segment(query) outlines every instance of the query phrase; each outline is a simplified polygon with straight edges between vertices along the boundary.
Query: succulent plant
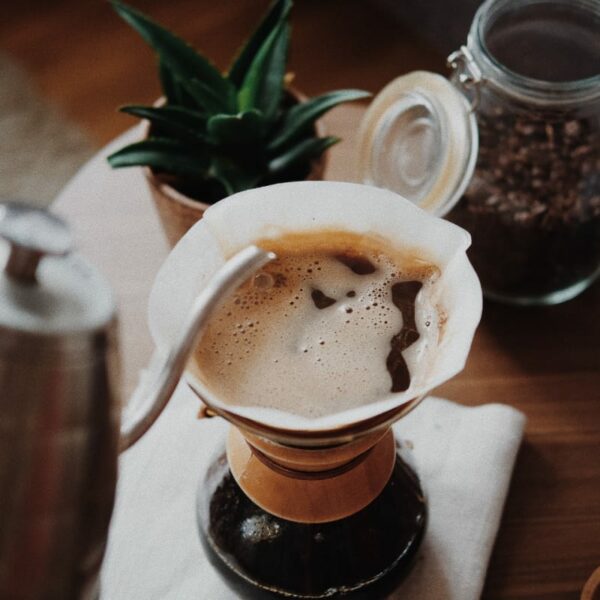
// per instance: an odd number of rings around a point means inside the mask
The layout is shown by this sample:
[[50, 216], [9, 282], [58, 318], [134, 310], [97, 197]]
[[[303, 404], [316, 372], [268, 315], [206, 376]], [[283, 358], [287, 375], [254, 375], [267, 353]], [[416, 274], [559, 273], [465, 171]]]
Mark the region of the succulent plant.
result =
[[149, 121], [151, 125], [148, 138], [127, 146], [109, 156], [111, 167], [146, 166], [192, 198], [212, 203], [232, 193], [276, 182], [303, 179], [309, 172], [311, 162], [340, 139], [333, 137], [316, 137], [314, 123], [323, 114], [340, 103], [367, 97], [369, 93], [358, 90], [343, 90], [327, 93], [300, 103], [294, 102], [285, 88], [289, 38], [289, 17], [292, 0], [278, 0], [273, 3], [260, 24], [244, 45], [226, 74], [221, 74], [213, 64], [180, 38], [131, 7], [114, 0], [112, 5], [118, 14], [141, 35], [157, 54], [160, 80], [165, 102], [160, 106], [122, 106], [121, 111]]

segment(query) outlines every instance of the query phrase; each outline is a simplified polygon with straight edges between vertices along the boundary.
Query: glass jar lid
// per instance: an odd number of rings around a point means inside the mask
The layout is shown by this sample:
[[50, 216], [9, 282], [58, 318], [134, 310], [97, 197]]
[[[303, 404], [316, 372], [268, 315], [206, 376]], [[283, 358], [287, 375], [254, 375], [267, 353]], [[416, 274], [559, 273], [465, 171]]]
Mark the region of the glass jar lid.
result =
[[460, 198], [472, 177], [478, 152], [478, 132], [475, 116], [466, 98], [446, 79], [440, 75], [423, 71], [415, 71], [391, 81], [375, 98], [364, 116], [359, 130], [358, 145], [358, 177], [361, 182], [394, 191], [426, 210], [438, 216], [446, 214]]

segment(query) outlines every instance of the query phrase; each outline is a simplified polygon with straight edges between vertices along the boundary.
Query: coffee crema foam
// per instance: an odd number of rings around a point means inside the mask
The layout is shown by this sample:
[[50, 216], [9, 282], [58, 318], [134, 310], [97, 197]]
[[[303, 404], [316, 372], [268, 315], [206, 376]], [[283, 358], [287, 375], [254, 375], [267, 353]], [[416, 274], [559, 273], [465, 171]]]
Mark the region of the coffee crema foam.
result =
[[322, 417], [377, 401], [407, 389], [429, 349], [437, 346], [440, 322], [438, 311], [429, 301], [429, 289], [439, 275], [439, 269], [431, 264], [391, 249], [387, 243], [374, 237], [330, 231], [307, 234], [292, 234], [276, 240], [264, 240], [256, 245], [276, 253], [278, 257], [243, 285], [216, 310], [195, 353], [192, 368], [208, 389], [226, 404], [274, 409], [310, 418]]

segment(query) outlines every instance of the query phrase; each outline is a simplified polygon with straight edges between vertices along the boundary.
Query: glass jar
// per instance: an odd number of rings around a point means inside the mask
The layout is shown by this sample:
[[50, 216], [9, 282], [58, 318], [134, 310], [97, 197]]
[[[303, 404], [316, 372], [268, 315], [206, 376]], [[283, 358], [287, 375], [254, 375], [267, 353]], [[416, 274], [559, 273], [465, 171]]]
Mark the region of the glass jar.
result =
[[596, 0], [487, 0], [476, 13], [466, 45], [448, 58], [454, 70], [450, 82], [440, 75], [419, 71], [403, 75], [386, 86], [369, 107], [359, 131], [357, 175], [362, 182], [394, 190], [434, 214], [446, 217], [471, 232], [473, 242], [469, 254], [488, 298], [518, 304], [552, 304], [568, 300], [589, 286], [600, 272], [600, 2]]
[[479, 152], [473, 177], [464, 195], [446, 217], [471, 232], [474, 241], [469, 256], [480, 278], [487, 297], [518, 304], [554, 304], [574, 297], [588, 286], [600, 272], [600, 3], [596, 0], [489, 0], [481, 6], [474, 19], [466, 46], [448, 58], [455, 68], [452, 80], [471, 101], [479, 129]]

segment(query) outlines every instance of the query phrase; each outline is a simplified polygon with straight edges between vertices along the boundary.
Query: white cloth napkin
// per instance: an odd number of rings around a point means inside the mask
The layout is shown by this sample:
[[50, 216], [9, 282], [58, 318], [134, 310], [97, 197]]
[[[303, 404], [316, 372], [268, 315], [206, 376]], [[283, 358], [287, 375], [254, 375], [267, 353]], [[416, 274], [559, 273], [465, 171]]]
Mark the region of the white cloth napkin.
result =
[[[471, 409], [442, 399], [430, 397], [394, 427], [396, 436], [401, 443], [405, 457], [417, 470], [428, 499], [428, 528], [414, 568], [392, 598], [407, 600], [472, 600], [480, 596], [490, 555], [498, 527], [514, 463], [523, 433], [525, 418], [520, 412], [505, 405], [491, 404]], [[141, 441], [121, 457], [117, 497], [101, 579], [102, 600], [232, 600], [236, 599], [207, 561], [199, 541], [195, 513], [196, 494], [203, 468], [222, 446], [227, 424], [219, 418], [197, 421], [198, 402], [185, 384], [180, 384], [163, 415]]]

